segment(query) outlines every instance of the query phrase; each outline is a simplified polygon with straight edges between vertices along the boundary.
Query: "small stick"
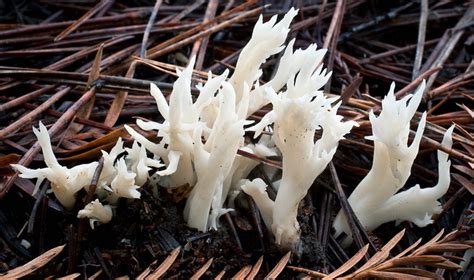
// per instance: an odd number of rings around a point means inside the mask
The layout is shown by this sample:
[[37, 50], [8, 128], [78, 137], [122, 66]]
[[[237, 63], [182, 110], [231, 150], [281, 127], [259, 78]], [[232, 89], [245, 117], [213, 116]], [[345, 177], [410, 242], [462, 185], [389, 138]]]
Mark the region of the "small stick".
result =
[[147, 24], [143, 35], [143, 39], [141, 45], [140, 53], [140, 57], [145, 58], [146, 56], [146, 52], [147, 44], [149, 36], [150, 33], [154, 23], [159, 9], [162, 3], [162, 0], [157, 0], [154, 6], [150, 17]]
[[224, 216], [229, 225], [230, 228], [232, 233], [233, 234], [237, 244], [240, 250], [243, 251], [242, 243], [241, 242], [238, 234], [234, 224], [231, 217], [229, 213], [225, 213]]
[[75, 233], [74, 227], [71, 223], [71, 225], [69, 225], [68, 231], [67, 233], [69, 237], [68, 240], [68, 257], [69, 261], [68, 262], [68, 267], [67, 269], [68, 273], [72, 273], [76, 271], [77, 251], [77, 239]]
[[166, 272], [172, 265], [175, 261], [181, 250], [181, 249], [182, 248], [178, 247], [171, 251], [171, 252], [167, 258], [161, 263], [159, 267], [150, 274], [148, 275], [140, 275], [139, 279], [159, 279], [162, 275], [166, 273]]
[[170, 16], [167, 18], [166, 18], [159, 22], [161, 23], [162, 22], [176, 23], [181, 21], [181, 19], [185, 17], [192, 12], [198, 8], [204, 3], [207, 1], [205, 0], [199, 0], [197, 1], [192, 1], [195, 2], [191, 5], [187, 5], [186, 8], [181, 11], [181, 12], [174, 16]]
[[343, 5], [345, 4], [343, 0], [337, 0], [335, 10], [328, 30], [324, 41], [323, 46], [324, 49], [328, 49], [332, 41], [332, 37], [334, 36], [337, 31], [336, 30], [340, 17], [343, 17], [344, 9]]
[[53, 86], [48, 86], [44, 87], [29, 93], [21, 96], [3, 104], [0, 104], [0, 112], [2, 112], [20, 105], [53, 89], [55, 87]]
[[28, 222], [27, 232], [28, 234], [32, 234], [34, 229], [36, 217], [38, 210], [39, 207], [42, 200], [42, 198], [46, 193], [46, 192], [49, 187], [49, 181], [46, 181], [41, 188], [41, 189], [33, 206]]
[[413, 90], [415, 90], [419, 83], [424, 79], [441, 70], [443, 68], [441, 67], [436, 67], [428, 70], [419, 76], [403, 88], [395, 93], [396, 98], [400, 98], [404, 96], [409, 92]]
[[412, 79], [415, 79], [418, 74], [419, 74], [422, 61], [425, 41], [426, 29], [427, 22], [429, 11], [429, 9], [428, 4], [429, 6], [428, 0], [421, 0], [421, 7], [419, 27], [418, 35], [417, 46], [414, 64], [412, 76]]
[[[123, 108], [123, 107], [128, 96], [128, 92], [122, 90], [117, 93], [107, 113], [104, 123], [105, 126], [109, 126], [110, 127], [114, 126], [116, 122], [120, 116], [120, 113]], [[135, 73], [136, 66], [136, 62], [135, 61], [130, 64], [129, 70], [128, 68], [126, 75], [125, 74], [126, 78], [133, 78], [133, 77]]]
[[[87, 81], [89, 75], [85, 74], [61, 71], [53, 71], [38, 69], [16, 69], [2, 70], [0, 69], [0, 77], [14, 77], [20, 79], [25, 79], [32, 78], [36, 80], [53, 81], [58, 81], [61, 83], [73, 84], [86, 85]], [[102, 84], [100, 85], [104, 88], [114, 89], [127, 87], [135, 92], [139, 92], [143, 94], [149, 94], [150, 81], [148, 80], [134, 79], [100, 74], [98, 79]], [[157, 82], [157, 86], [161, 89], [172, 89], [172, 84], [169, 83]]]
[[[336, 4], [336, 8], [328, 31], [325, 40], [323, 44], [323, 48], [329, 48], [329, 56], [326, 67], [328, 71], [332, 71], [334, 66], [334, 62], [336, 55], [336, 49], [341, 28], [344, 15], [346, 8], [346, 0], [338, 0]], [[324, 88], [324, 92], [329, 92], [331, 87], [332, 78], [330, 77]]]
[[27, 57], [31, 56], [36, 58], [42, 55], [60, 54], [68, 52], [72, 52], [75, 53], [75, 52], [83, 50], [83, 47], [66, 47], [64, 48], [56, 48], [44, 49], [26, 50], [22, 50], [2, 51], [0, 54], [0, 58], [10, 58], [23, 57]]
[[[228, 16], [241, 11], [251, 5], [258, 1], [256, 0], [250, 0], [252, 1], [247, 1], [231, 10], [223, 13], [214, 19], [202, 24], [197, 26], [178, 35], [150, 49], [148, 53], [151, 54], [168, 47], [185, 39], [211, 25], [218, 22], [218, 21], [223, 20]], [[149, 56], [146, 58], [154, 58]]]
[[[466, 30], [463, 28], [456, 31], [452, 29], [447, 29], [442, 38], [439, 42], [437, 48], [439, 47], [440, 49], [439, 53], [433, 52], [423, 67], [422, 71], [430, 68], [437, 67], [442, 67], [452, 52]], [[474, 18], [474, 5], [470, 5], [463, 16], [456, 25], [454, 29], [459, 28], [463, 26]], [[431, 75], [427, 83], [427, 89], [430, 89], [438, 75], [439, 74], [435, 73]]]
[[[419, 46], [416, 44], [406, 46], [390, 50], [380, 53], [374, 55], [360, 61], [361, 64], [364, 64], [372, 62], [376, 60], [389, 57], [398, 54], [415, 49]], [[435, 39], [424, 42], [423, 43], [422, 47], [426, 46], [430, 46], [438, 42], [440, 40], [438, 39]], [[415, 78], [414, 76], [413, 79]]]
[[262, 247], [263, 250], [264, 248], [264, 243], [263, 236], [264, 238], [261, 221], [261, 216], [253, 198], [249, 196], [246, 197], [249, 199], [247, 199], [250, 205], [250, 209], [252, 213], [252, 217], [253, 219], [258, 233], [259, 241]]
[[214, 259], [215, 258], [211, 258], [197, 271], [196, 272], [190, 279], [191, 280], [196, 280], [200, 279], [201, 276], [208, 270], [212, 263]]
[[[375, 252], [377, 251], [375, 246], [370, 239], [364, 229], [354, 212], [348, 201], [346, 196], [343, 190], [333, 162], [330, 162], [329, 164], [331, 175], [333, 179], [335, 186], [336, 191], [341, 204], [342, 209], [345, 215], [353, 236], [355, 242], [356, 242], [358, 249], [364, 248], [365, 244], [362, 237], [365, 237], [371, 249]], [[368, 252], [365, 257], [367, 261], [370, 257]]]
[[9, 135], [13, 133], [23, 127], [37, 118], [39, 114], [40, 114], [46, 110], [56, 102], [67, 94], [71, 89], [70, 87], [66, 87], [59, 91], [48, 99], [47, 101], [43, 103], [35, 109], [31, 111], [0, 131], [0, 139], [5, 138]]
[[[35, 24], [24, 27], [17, 29], [11, 29], [0, 31], [0, 38], [4, 38], [13, 37], [17, 38], [25, 35], [36, 34], [43, 34], [49, 32], [55, 32], [61, 30], [76, 22], [74, 21], [66, 21], [62, 22], [56, 22], [45, 24]], [[142, 12], [132, 12], [124, 14], [91, 19], [85, 22], [82, 26], [96, 27], [101, 26], [115, 26], [119, 23], [128, 24], [133, 21], [142, 21], [144, 13]], [[77, 34], [71, 35], [73, 36]]]
[[328, 241], [328, 236], [329, 238], [332, 222], [332, 206], [334, 197], [333, 193], [329, 191], [325, 191], [320, 211], [321, 211], [320, 216], [320, 226], [317, 233], [318, 234], [318, 238], [324, 251], [327, 247]]
[[218, 24], [189, 37], [172, 45], [163, 49], [159, 49], [156, 47], [150, 50], [150, 53], [147, 58], [152, 59], [156, 58], [165, 54], [167, 54], [184, 46], [193, 42], [198, 39], [208, 36], [227, 27], [248, 17], [261, 13], [263, 7], [259, 7], [249, 11], [241, 13], [241, 14], [229, 20], [222, 22]]
[[92, 178], [91, 183], [89, 187], [89, 190], [86, 197], [84, 204], [86, 205], [91, 202], [95, 193], [100, 176], [103, 169], [104, 159], [104, 157], [101, 157], [98, 162], [98, 164]]
[[112, 279], [112, 275], [110, 271], [106, 265], [106, 264], [100, 252], [100, 249], [97, 247], [96, 246], [93, 250], [97, 258], [102, 269], [106, 275], [108, 279]]
[[[205, 56], [209, 40], [209, 36], [208, 36], [196, 41], [193, 46], [192, 53], [191, 57], [197, 54], [196, 62], [195, 66], [195, 70], [200, 70], [202, 69]], [[203, 23], [206, 23], [215, 17], [215, 16], [219, 2], [218, 0], [210, 0], [206, 9], [205, 15], [204, 18]]]
[[100, 2], [93, 8], [86, 13], [80, 18], [62, 32], [53, 40], [55, 41], [60, 41], [75, 30], [91, 17], [98, 12], [103, 8], [108, 5], [109, 0], [103, 0]]
[[[48, 216], [47, 214], [48, 212], [48, 204], [49, 200], [48, 196], [44, 195], [40, 198], [41, 202], [40, 221], [41, 225], [45, 225], [46, 224], [46, 220]], [[46, 231], [47, 227], [43, 226], [39, 227], [38, 248], [38, 252], [41, 254], [45, 252]]]
[[280, 260], [270, 272], [264, 279], [267, 280], [276, 279], [284, 269], [286, 266], [291, 256], [291, 251], [288, 252], [288, 253], [283, 256]]

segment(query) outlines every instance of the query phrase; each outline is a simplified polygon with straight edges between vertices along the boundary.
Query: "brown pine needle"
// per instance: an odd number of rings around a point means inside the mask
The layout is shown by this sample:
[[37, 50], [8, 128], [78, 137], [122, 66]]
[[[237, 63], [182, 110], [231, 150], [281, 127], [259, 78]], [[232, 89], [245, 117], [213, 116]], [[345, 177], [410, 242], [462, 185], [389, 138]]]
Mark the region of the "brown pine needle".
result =
[[237, 272], [231, 279], [236, 280], [241, 280], [245, 279], [245, 278], [250, 272], [252, 268], [252, 266], [251, 265], [247, 265]]
[[143, 279], [157, 279], [163, 275], [171, 266], [175, 261], [181, 250], [181, 248], [177, 246], [170, 254], [160, 265], [159, 267], [150, 274]]
[[93, 8], [86, 13], [80, 18], [62, 32], [58, 35], [56, 36], [54, 40], [55, 42], [59, 41], [63, 39], [75, 30], [91, 17], [98, 12], [103, 8], [108, 5], [108, 4], [110, 0], [103, 0], [100, 2]]
[[248, 275], [247, 274], [246, 280], [253, 280], [255, 278], [259, 271], [263, 262], [263, 256], [261, 256], [257, 261], [253, 267], [252, 268]]
[[2, 279], [17, 279], [29, 275], [38, 269], [45, 265], [59, 254], [64, 249], [65, 245], [61, 245], [49, 250], [31, 261], [21, 266], [9, 271], [4, 275], [1, 276]]
[[225, 274], [226, 272], [226, 270], [222, 270], [214, 279], [215, 280], [221, 280]]
[[266, 279], [276, 279], [278, 275], [282, 272], [289, 260], [291, 256], [291, 251], [288, 252], [288, 253], [283, 256], [277, 264], [270, 272], [265, 278]]
[[196, 272], [190, 279], [192, 280], [196, 280], [200, 279], [201, 276], [208, 270], [211, 265], [213, 261], [213, 258], [211, 258], [197, 271]]
[[348, 270], [355, 266], [365, 255], [369, 249], [369, 245], [367, 244], [362, 248], [352, 257], [345, 263], [340, 267], [333, 272], [323, 278], [324, 279], [333, 279], [344, 273]]

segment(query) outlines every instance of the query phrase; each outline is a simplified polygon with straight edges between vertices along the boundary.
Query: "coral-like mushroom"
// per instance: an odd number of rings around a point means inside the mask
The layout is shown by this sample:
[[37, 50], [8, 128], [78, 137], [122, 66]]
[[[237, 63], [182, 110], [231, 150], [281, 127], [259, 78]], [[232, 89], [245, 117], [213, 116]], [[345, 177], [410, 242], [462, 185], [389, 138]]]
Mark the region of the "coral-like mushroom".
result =
[[[421, 100], [425, 86], [424, 81], [416, 91], [414, 95], [409, 95], [398, 101], [394, 97], [394, 83], [389, 92], [382, 102], [382, 110], [378, 118], [371, 111], [370, 118], [374, 135], [366, 138], [374, 141], [374, 154], [372, 168], [351, 194], [348, 200], [355, 214], [363, 226], [368, 230], [372, 230], [384, 223], [391, 221], [410, 221], [421, 227], [425, 226], [432, 222], [431, 215], [441, 212], [440, 203], [436, 200], [446, 193], [450, 183], [450, 176], [449, 172], [450, 162], [446, 153], [438, 151], [439, 171], [439, 182], [435, 187], [422, 189], [417, 185], [405, 191], [397, 193], [405, 184], [411, 172], [411, 168], [418, 152], [426, 120], [426, 112], [422, 115], [413, 142], [408, 146], [408, 139], [411, 121]], [[339, 212], [333, 224], [337, 236], [344, 232], [350, 236], [345, 240], [346, 245], [351, 240], [350, 231], [343, 213]], [[451, 136], [454, 126], [445, 133], [442, 144], [448, 147], [452, 145]]]
[[168, 105], [164, 96], [160, 90], [153, 84], [151, 84], [151, 94], [156, 100], [158, 109], [165, 120], [163, 123], [159, 123], [150, 121], [137, 120], [137, 125], [142, 129], [147, 131], [158, 130], [157, 137], [163, 137], [163, 140], [158, 144], [153, 143], [129, 127], [125, 126], [127, 130], [134, 138], [137, 141], [147, 149], [164, 160], [168, 169], [158, 172], [162, 176], [170, 175], [170, 187], [175, 187], [185, 185], [193, 186], [196, 181], [196, 177], [193, 167], [193, 133], [196, 128], [203, 125], [199, 120], [201, 112], [211, 101], [221, 84], [225, 79], [227, 75], [227, 71], [223, 74], [217, 77], [213, 78], [211, 73], [209, 73], [209, 78], [206, 84], [197, 86], [200, 94], [196, 101], [193, 103], [191, 92], [191, 79], [195, 58], [192, 58], [186, 68], [181, 72], [177, 70], [178, 78], [174, 84], [170, 99], [170, 104]]
[[[342, 122], [342, 116], [337, 115], [338, 105], [331, 107], [334, 98], [327, 98], [320, 92], [316, 90], [314, 84], [320, 87], [327, 81], [327, 76], [320, 66], [314, 73], [305, 65], [296, 78], [289, 81], [287, 85], [287, 90], [277, 95], [272, 89], [267, 89], [273, 108], [253, 129], [257, 131], [256, 136], [267, 125], [274, 122], [274, 140], [283, 157], [283, 171], [282, 178], [273, 209], [272, 228], [277, 244], [285, 248], [294, 248], [299, 238], [299, 225], [296, 219], [299, 202], [303, 199], [315, 179], [325, 168], [335, 153], [339, 142], [351, 129], [355, 122]], [[315, 130], [322, 128], [322, 137], [314, 143]], [[316, 63], [308, 63], [313, 67], [317, 67]], [[318, 56], [313, 55], [313, 62]]]
[[37, 182], [35, 188], [35, 193], [42, 181], [46, 178], [50, 182], [54, 194], [61, 204], [68, 209], [71, 209], [74, 205], [76, 200], [74, 195], [82, 188], [90, 184], [92, 178], [98, 163], [94, 162], [87, 164], [78, 165], [70, 169], [59, 164], [53, 152], [47, 128], [40, 122], [39, 125], [39, 130], [33, 127], [33, 131], [37, 138], [43, 152], [43, 155], [47, 168], [33, 169], [27, 168], [21, 165], [16, 164], [12, 164], [12, 167], [19, 171], [22, 178], [37, 178]]
[[115, 163], [119, 155], [125, 151], [123, 147], [123, 142], [121, 138], [119, 138], [114, 146], [110, 151], [111, 152], [102, 151], [103, 161], [103, 166], [102, 171], [100, 175], [98, 187], [107, 188], [111, 183], [117, 174], [117, 169]]
[[239, 103], [244, 91], [245, 84], [251, 86], [259, 79], [262, 74], [260, 67], [266, 60], [270, 56], [278, 53], [284, 48], [283, 46], [289, 31], [289, 26], [292, 20], [297, 14], [297, 10], [291, 8], [287, 13], [282, 20], [277, 23], [277, 15], [273, 16], [269, 21], [264, 23], [262, 14], [259, 18], [253, 30], [251, 39], [242, 50], [236, 65], [234, 73], [229, 81], [232, 85], [236, 93], [236, 102]]
[[80, 218], [89, 218], [89, 222], [92, 229], [94, 229], [94, 223], [96, 222], [100, 224], [104, 224], [110, 222], [112, 218], [113, 214], [112, 209], [110, 205], [103, 205], [97, 198], [96, 200], [91, 202], [84, 207], [84, 209], [80, 210], [78, 213], [77, 217]]
[[159, 160], [148, 158], [145, 147], [143, 145], [139, 145], [137, 141], [133, 141], [132, 148], [124, 148], [127, 152], [126, 158], [127, 166], [132, 172], [136, 173], [135, 184], [139, 186], [143, 186], [149, 178], [149, 174], [148, 172], [152, 169], [149, 167], [160, 168], [164, 166], [159, 161]]
[[120, 158], [117, 163], [117, 174], [111, 183], [111, 188], [115, 195], [126, 198], [139, 199], [141, 195], [137, 189], [140, 187], [135, 184], [135, 179], [136, 175], [134, 172], [130, 172], [127, 168], [124, 158]]
[[231, 85], [226, 82], [222, 82], [223, 87], [218, 94], [220, 101], [219, 112], [208, 139], [205, 145], [202, 144], [201, 135], [201, 129], [195, 130], [194, 141], [194, 163], [197, 175], [197, 182], [192, 191], [187, 201], [184, 214], [186, 220], [189, 226], [204, 231], [216, 225], [218, 216], [224, 213], [227, 210], [220, 210], [210, 218], [209, 214], [212, 207], [220, 207], [224, 181], [230, 171], [238, 149], [243, 139], [244, 129], [243, 130], [244, 120], [239, 118], [238, 113], [242, 109], [236, 108], [235, 101], [235, 93]]
[[241, 180], [241, 188], [246, 194], [250, 195], [255, 202], [258, 208], [266, 226], [270, 231], [272, 230], [273, 220], [274, 202], [269, 197], [266, 191], [267, 186], [263, 180], [258, 178], [251, 181], [249, 180]]

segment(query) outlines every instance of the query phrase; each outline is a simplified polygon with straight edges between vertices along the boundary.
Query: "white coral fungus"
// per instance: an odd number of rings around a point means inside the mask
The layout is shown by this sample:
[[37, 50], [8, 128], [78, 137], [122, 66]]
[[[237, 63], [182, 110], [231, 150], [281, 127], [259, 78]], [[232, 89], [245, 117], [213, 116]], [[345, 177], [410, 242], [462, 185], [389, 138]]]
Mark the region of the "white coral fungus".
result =
[[[265, 85], [266, 97], [273, 105], [273, 110], [263, 117], [260, 123], [250, 129], [256, 131], [256, 137], [268, 125], [274, 123], [274, 131], [273, 138], [283, 157], [283, 171], [282, 178], [274, 205], [271, 219], [267, 216], [266, 221], [272, 221], [271, 228], [279, 245], [286, 248], [294, 248], [299, 238], [299, 225], [296, 219], [299, 202], [303, 199], [315, 179], [325, 168], [335, 154], [339, 141], [350, 131], [355, 122], [342, 122], [342, 116], [337, 115], [339, 104], [331, 106], [336, 98], [326, 98], [319, 89], [327, 82], [329, 76], [320, 64], [326, 50], [316, 50], [316, 46], [312, 45], [305, 50], [292, 51], [292, 41], [284, 54], [275, 78], [269, 86]], [[297, 62], [295, 67], [290, 67], [286, 70], [280, 66], [293, 58]], [[287, 78], [286, 91], [277, 94], [274, 89], [283, 87], [282, 78]], [[322, 130], [322, 137], [315, 142], [314, 137], [316, 130]]]
[[[378, 118], [371, 111], [370, 118], [374, 135], [366, 138], [374, 141], [374, 155], [372, 168], [367, 175], [359, 184], [350, 196], [348, 200], [355, 214], [363, 226], [368, 230], [372, 230], [384, 223], [392, 221], [410, 221], [421, 227], [432, 223], [432, 215], [441, 212], [440, 204], [437, 200], [447, 192], [450, 182], [450, 162], [446, 153], [438, 150], [438, 162], [439, 180], [437, 185], [431, 188], [421, 188], [417, 185], [405, 191], [397, 193], [405, 184], [410, 175], [412, 166], [418, 151], [426, 120], [426, 113], [422, 114], [413, 142], [408, 146], [408, 139], [410, 127], [410, 122], [413, 117], [420, 102], [425, 86], [424, 81], [416, 91], [414, 95], [408, 95], [402, 99], [397, 101], [394, 95], [394, 83], [389, 92], [382, 102], [382, 110]], [[346, 244], [350, 241], [350, 231], [344, 214], [339, 212], [333, 224], [337, 236], [344, 232], [349, 235]], [[452, 146], [451, 134], [455, 126], [451, 126], [445, 133], [442, 144], [448, 147]]]
[[[194, 152], [197, 177], [197, 183], [194, 187], [187, 201], [184, 215], [188, 222], [189, 226], [205, 231], [210, 227], [216, 227], [216, 219], [225, 212], [215, 208], [220, 208], [223, 189], [223, 184], [226, 177], [229, 174], [244, 133], [244, 120], [238, 118], [235, 102], [235, 93], [230, 83], [224, 82], [223, 87], [218, 96], [220, 99], [220, 110], [207, 142], [203, 145], [201, 141], [201, 130], [196, 130], [194, 138], [195, 154]], [[209, 217], [209, 213], [211, 209], [211, 203], [215, 211], [213, 216]]]
[[27, 168], [21, 165], [16, 164], [12, 164], [12, 167], [19, 171], [22, 178], [37, 178], [37, 182], [35, 188], [35, 193], [39, 186], [44, 179], [50, 181], [53, 192], [56, 197], [64, 207], [71, 209], [74, 205], [76, 200], [75, 195], [79, 190], [88, 185], [89, 185], [98, 163], [94, 162], [87, 164], [78, 165], [70, 169], [59, 164], [53, 152], [47, 128], [40, 122], [39, 125], [39, 130], [33, 127], [33, 131], [36, 136], [41, 147], [42, 148], [44, 160], [47, 166], [46, 168], [34, 169]]
[[[127, 198], [136, 199], [140, 198], [140, 193], [137, 189], [141, 186], [148, 180], [150, 167], [160, 168], [162, 165], [158, 160], [148, 158], [144, 147], [135, 142], [131, 148], [123, 149], [123, 142], [120, 137], [109, 153], [102, 150], [103, 160], [103, 167], [97, 185], [96, 193], [99, 198], [106, 199], [110, 202], [115, 203], [120, 197]], [[20, 172], [20, 177], [27, 178], [37, 178], [35, 193], [44, 179], [50, 180], [52, 191], [61, 204], [68, 209], [72, 209], [76, 200], [75, 196], [77, 192], [83, 188], [88, 189], [99, 162], [95, 162], [76, 166], [72, 168], [68, 168], [59, 164], [53, 152], [48, 132], [45, 126], [40, 121], [39, 130], [33, 127], [33, 131], [37, 137], [43, 153], [44, 160], [47, 166], [46, 168], [32, 169], [16, 164], [11, 166]], [[78, 213], [83, 217], [88, 217], [99, 211], [105, 212], [90, 220], [93, 228], [93, 221], [97, 221], [102, 224], [110, 221], [112, 214], [109, 206], [104, 206], [97, 200]], [[125, 152], [125, 157], [119, 158]]]
[[110, 205], [103, 205], [97, 198], [96, 200], [91, 202], [84, 207], [84, 209], [80, 210], [78, 213], [77, 217], [80, 218], [89, 218], [89, 222], [92, 229], [94, 229], [94, 223], [96, 222], [100, 224], [104, 224], [110, 222], [112, 218], [113, 214], [112, 209]]

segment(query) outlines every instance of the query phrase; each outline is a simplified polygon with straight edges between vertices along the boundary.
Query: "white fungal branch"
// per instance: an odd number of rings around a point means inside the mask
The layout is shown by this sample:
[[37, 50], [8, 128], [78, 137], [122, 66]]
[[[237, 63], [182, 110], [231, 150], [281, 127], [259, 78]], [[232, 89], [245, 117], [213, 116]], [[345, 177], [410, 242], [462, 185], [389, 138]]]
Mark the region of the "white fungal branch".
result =
[[44, 160], [47, 166], [46, 168], [34, 169], [30, 169], [17, 164], [12, 164], [12, 167], [21, 172], [20, 177], [30, 179], [37, 178], [37, 182], [35, 188], [35, 193], [37, 191], [39, 186], [44, 179], [50, 181], [53, 192], [56, 197], [65, 208], [70, 209], [75, 205], [75, 194], [84, 187], [89, 185], [98, 163], [94, 162], [87, 164], [78, 165], [70, 169], [59, 164], [53, 152], [47, 128], [40, 122], [39, 125], [39, 130], [33, 127], [33, 131], [37, 138], [42, 149]]
[[[244, 120], [238, 118], [237, 112], [240, 109], [235, 106], [235, 93], [231, 85], [227, 82], [223, 82], [223, 86], [218, 96], [220, 102], [218, 115], [205, 146], [201, 140], [202, 131], [199, 129], [195, 131], [194, 144], [194, 163], [196, 168], [197, 178], [197, 183], [194, 187], [187, 201], [184, 215], [190, 227], [196, 228], [202, 231], [207, 231], [209, 227], [213, 227], [217, 226], [217, 218], [225, 212], [225, 210], [220, 209], [223, 189], [223, 184], [231, 169], [237, 151], [243, 139], [244, 129], [243, 130]], [[211, 205], [214, 209], [213, 215], [210, 218]]]
[[[175, 187], [186, 185], [193, 186], [196, 181], [196, 177], [193, 167], [193, 133], [199, 126], [207, 131], [207, 129], [200, 119], [201, 112], [212, 102], [215, 94], [227, 76], [228, 70], [221, 75], [213, 78], [211, 73], [209, 73], [208, 80], [205, 85], [200, 85], [197, 87], [200, 93], [196, 101], [193, 103], [191, 92], [191, 81], [193, 68], [195, 59], [192, 58], [188, 66], [181, 72], [177, 69], [178, 78], [174, 84], [170, 99], [169, 106], [164, 96], [157, 86], [151, 83], [150, 91], [157, 103], [158, 110], [166, 121], [160, 123], [149, 121], [137, 120], [137, 125], [142, 129], [146, 131], [157, 131], [157, 136], [164, 139], [158, 144], [153, 143], [135, 131], [131, 127], [126, 126], [127, 131], [141, 144], [147, 149], [152, 152], [165, 161], [167, 169], [159, 172], [160, 176], [165, 176], [170, 175], [170, 187]], [[209, 122], [215, 121], [211, 118]]]
[[[384, 223], [392, 221], [411, 221], [422, 228], [432, 222], [431, 216], [440, 212], [441, 208], [437, 200], [446, 193], [450, 183], [448, 154], [438, 150], [439, 172], [439, 182], [435, 187], [422, 189], [417, 185], [405, 191], [397, 193], [405, 184], [410, 175], [412, 166], [418, 151], [426, 120], [426, 113], [422, 114], [413, 142], [408, 146], [408, 138], [410, 127], [410, 122], [413, 117], [420, 102], [425, 86], [424, 81], [416, 91], [414, 95], [409, 95], [398, 101], [394, 97], [394, 83], [389, 92], [382, 102], [382, 110], [378, 118], [371, 111], [370, 118], [374, 135], [366, 138], [374, 141], [374, 155], [372, 168], [367, 175], [359, 184], [350, 196], [348, 200], [355, 214], [363, 226], [368, 230], [372, 230]], [[344, 232], [349, 236], [346, 243], [350, 241], [350, 231], [343, 213], [339, 212], [333, 224], [337, 236]], [[451, 135], [454, 127], [450, 127], [444, 136], [443, 145], [452, 146]]]
[[258, 208], [266, 226], [270, 230], [272, 230], [273, 220], [273, 215], [274, 207], [275, 203], [269, 197], [266, 191], [267, 186], [263, 180], [258, 178], [251, 181], [249, 180], [242, 180], [241, 185], [242, 190], [247, 194], [250, 195], [255, 202]]
[[80, 218], [89, 218], [89, 222], [92, 229], [94, 229], [94, 223], [96, 222], [100, 224], [104, 224], [110, 222], [113, 216], [113, 214], [112, 209], [110, 205], [103, 205], [97, 198], [96, 200], [91, 202], [85, 206], [85, 208], [79, 211], [77, 217]]
[[291, 8], [285, 15], [283, 19], [277, 23], [277, 15], [275, 15], [267, 22], [263, 23], [263, 17], [261, 14], [253, 30], [251, 39], [242, 50], [238, 60], [233, 74], [229, 81], [232, 85], [236, 93], [236, 101], [239, 102], [243, 94], [244, 88], [244, 84], [251, 86], [259, 79], [262, 74], [261, 65], [272, 55], [279, 53], [284, 47], [283, 45], [290, 30], [289, 26], [292, 20], [297, 14], [297, 10]]
[[[283, 171], [282, 178], [273, 209], [272, 220], [272, 230], [275, 236], [277, 244], [285, 248], [294, 248], [299, 240], [299, 225], [296, 219], [299, 202], [303, 199], [315, 179], [326, 167], [335, 153], [339, 142], [351, 129], [355, 122], [342, 122], [342, 116], [336, 115], [339, 104], [333, 107], [329, 105], [336, 100], [332, 98], [326, 98], [319, 90], [327, 81], [330, 75], [319, 65], [321, 58], [321, 52], [316, 51], [316, 48], [308, 48], [305, 59], [308, 63], [302, 66], [298, 75], [290, 78], [287, 84], [287, 91], [276, 94], [272, 88], [267, 88], [268, 99], [272, 102], [273, 108], [261, 121], [251, 129], [256, 131], [256, 137], [269, 124], [274, 123], [274, 132], [273, 137], [276, 145], [281, 152], [283, 157], [282, 167]], [[315, 142], [314, 139], [315, 131], [322, 128], [322, 137]]]
[[136, 174], [128, 170], [124, 159], [122, 158], [117, 161], [117, 174], [111, 183], [111, 188], [115, 194], [119, 197], [130, 198], [136, 199], [140, 198], [140, 193], [137, 189], [140, 187], [135, 184], [135, 180]]
[[[96, 193], [99, 198], [108, 200], [110, 202], [116, 202], [119, 197], [130, 198], [140, 198], [139, 186], [141, 186], [149, 179], [148, 172], [150, 166], [158, 168], [162, 166], [158, 160], [149, 159], [146, 154], [144, 147], [134, 143], [131, 149], [123, 149], [123, 139], [119, 138], [114, 146], [109, 153], [102, 150], [103, 162], [103, 167], [97, 185]], [[42, 181], [46, 179], [51, 182], [51, 187], [55, 196], [64, 207], [68, 209], [72, 209], [76, 201], [75, 194], [83, 188], [88, 189], [99, 162], [95, 162], [76, 166], [72, 168], [68, 168], [59, 164], [53, 152], [48, 132], [45, 126], [40, 121], [39, 126], [39, 130], [33, 127], [33, 131], [37, 137], [42, 149], [44, 160], [47, 166], [46, 168], [34, 169], [27, 168], [17, 164], [13, 164], [12, 167], [19, 171], [22, 178], [37, 178], [37, 182], [35, 192]], [[101, 224], [109, 222], [112, 217], [112, 211], [109, 205], [102, 205], [100, 201], [96, 200], [87, 205], [83, 210], [79, 211], [78, 217], [90, 217], [91, 226], [93, 229], [95, 220]], [[125, 154], [125, 157], [119, 158], [121, 154]], [[128, 166], [125, 161], [126, 157]]]
[[145, 147], [143, 145], [139, 145], [137, 141], [134, 141], [132, 147], [133, 148], [124, 148], [127, 153], [125, 158], [127, 165], [127, 169], [136, 174], [135, 184], [139, 186], [143, 186], [147, 181], [149, 177], [149, 172], [151, 169], [151, 167], [156, 168], [160, 168], [164, 166], [159, 160], [148, 158]]

